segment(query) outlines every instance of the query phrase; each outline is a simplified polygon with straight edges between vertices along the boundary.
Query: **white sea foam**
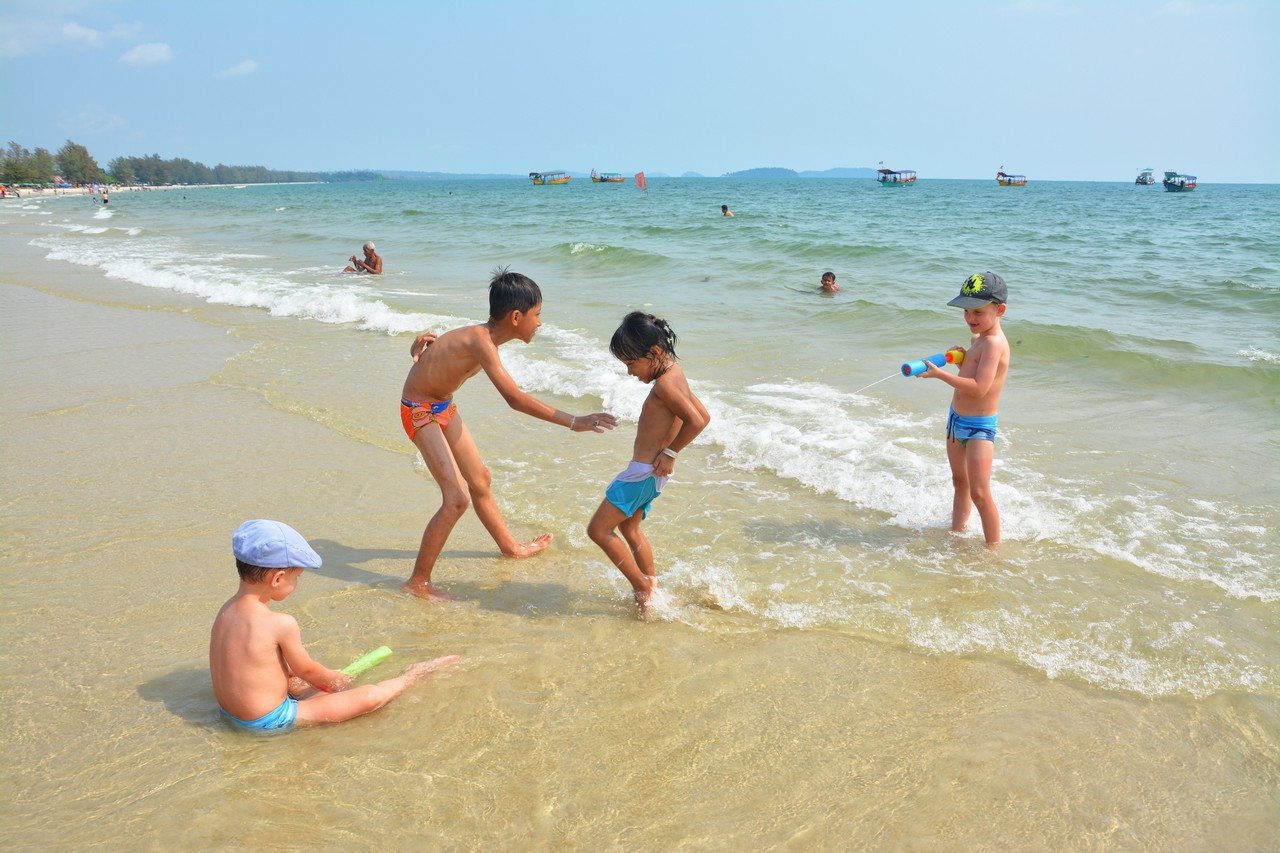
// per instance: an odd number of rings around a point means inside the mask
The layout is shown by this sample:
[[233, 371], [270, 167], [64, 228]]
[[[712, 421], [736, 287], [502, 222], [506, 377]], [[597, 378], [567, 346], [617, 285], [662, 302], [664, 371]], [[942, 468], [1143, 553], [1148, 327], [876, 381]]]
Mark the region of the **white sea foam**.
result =
[[1280, 354], [1274, 353], [1252, 346], [1246, 349], [1238, 351], [1238, 355], [1252, 362], [1267, 364], [1280, 364]]

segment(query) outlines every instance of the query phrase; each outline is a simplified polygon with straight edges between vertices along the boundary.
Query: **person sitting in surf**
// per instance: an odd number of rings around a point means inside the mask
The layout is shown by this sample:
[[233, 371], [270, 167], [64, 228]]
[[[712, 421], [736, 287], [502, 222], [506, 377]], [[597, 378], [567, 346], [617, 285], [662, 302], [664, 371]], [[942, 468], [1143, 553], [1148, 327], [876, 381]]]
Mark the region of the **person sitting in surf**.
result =
[[363, 244], [362, 250], [364, 255], [364, 259], [359, 259], [354, 255], [349, 258], [350, 265], [343, 270], [344, 273], [358, 273], [381, 274], [383, 267], [383, 260], [375, 251], [375, 245], [371, 240]]

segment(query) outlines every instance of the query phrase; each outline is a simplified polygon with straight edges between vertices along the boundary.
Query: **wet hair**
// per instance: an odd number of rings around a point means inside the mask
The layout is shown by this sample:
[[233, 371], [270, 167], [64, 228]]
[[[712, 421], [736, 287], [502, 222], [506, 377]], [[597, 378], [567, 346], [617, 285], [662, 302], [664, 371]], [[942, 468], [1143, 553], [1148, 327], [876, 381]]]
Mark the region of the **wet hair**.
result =
[[501, 320], [513, 311], [527, 312], [542, 303], [542, 295], [539, 287], [533, 280], [519, 273], [510, 271], [508, 267], [500, 267], [494, 271], [489, 286], [490, 320]]
[[[675, 345], [677, 336], [666, 321], [651, 314], [636, 311], [627, 314], [613, 336], [610, 343], [610, 351], [618, 359], [625, 362], [647, 359], [655, 363], [655, 367], [659, 367], [662, 359], [653, 355], [650, 348], [657, 346], [662, 353], [676, 359]], [[660, 377], [664, 369], [658, 369], [655, 373], [654, 378]]]
[[263, 582], [271, 572], [280, 570], [258, 566], [244, 562], [237, 558], [236, 563], [239, 576], [242, 581], [255, 584]]
[[821, 279], [822, 281], [826, 281], [829, 278], [834, 281], [836, 277], [832, 271], [827, 271], [822, 274]]

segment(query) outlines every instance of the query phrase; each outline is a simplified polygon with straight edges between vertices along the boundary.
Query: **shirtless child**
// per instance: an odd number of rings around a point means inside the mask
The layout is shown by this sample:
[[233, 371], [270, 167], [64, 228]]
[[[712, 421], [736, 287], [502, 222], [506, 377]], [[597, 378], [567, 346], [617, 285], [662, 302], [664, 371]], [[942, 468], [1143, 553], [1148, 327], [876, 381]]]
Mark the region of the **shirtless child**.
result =
[[658, 583], [651, 545], [639, 526], [673, 474], [678, 453], [697, 437], [711, 420], [706, 409], [690, 388], [682, 368], [676, 364], [675, 344], [678, 338], [666, 320], [639, 311], [627, 315], [609, 343], [612, 354], [626, 365], [628, 374], [653, 387], [641, 408], [631, 462], [606, 489], [606, 495], [588, 525], [588, 535], [631, 583], [640, 618], [649, 617]]
[[612, 430], [617, 424], [615, 416], [602, 412], [576, 416], [551, 407], [520, 390], [502, 364], [497, 347], [516, 338], [529, 344], [541, 325], [542, 295], [536, 283], [522, 274], [499, 269], [489, 284], [490, 319], [485, 323], [451, 330], [432, 342], [428, 334], [416, 339], [410, 351], [416, 358], [402, 389], [401, 420], [406, 433], [421, 453], [427, 467], [442, 491], [442, 505], [426, 526], [411, 577], [401, 586], [404, 591], [427, 600], [451, 600], [431, 582], [433, 568], [452, 529], [471, 505], [505, 557], [523, 558], [546, 549], [554, 536], [545, 532], [530, 542], [520, 544], [509, 531], [490, 488], [491, 478], [452, 398], [460, 386], [482, 369], [507, 403], [516, 411], [569, 428], [575, 432]]
[[963, 532], [974, 507], [978, 509], [987, 546], [996, 546], [1001, 540], [1000, 517], [992, 494], [990, 481], [997, 428], [999, 399], [1006, 380], [1010, 362], [1010, 346], [1001, 328], [1001, 319], [1006, 312], [1007, 288], [1003, 279], [994, 272], [971, 275], [962, 285], [961, 293], [947, 304], [964, 309], [964, 319], [974, 336], [964, 356], [957, 375], [952, 375], [926, 359], [927, 372], [920, 377], [940, 379], [955, 388], [947, 423], [947, 452], [954, 485], [952, 532]]
[[231, 539], [240, 579], [238, 592], [221, 607], [211, 630], [209, 657], [214, 694], [223, 716], [241, 728], [256, 730], [290, 729], [296, 725], [343, 721], [378, 709], [428, 673], [456, 663], [457, 655], [409, 665], [400, 676], [350, 689], [351, 677], [313, 661], [302, 644], [298, 625], [292, 616], [270, 610], [269, 603], [286, 599], [295, 589], [302, 571], [321, 567], [321, 559], [294, 528], [277, 521], [253, 520], [242, 524]]

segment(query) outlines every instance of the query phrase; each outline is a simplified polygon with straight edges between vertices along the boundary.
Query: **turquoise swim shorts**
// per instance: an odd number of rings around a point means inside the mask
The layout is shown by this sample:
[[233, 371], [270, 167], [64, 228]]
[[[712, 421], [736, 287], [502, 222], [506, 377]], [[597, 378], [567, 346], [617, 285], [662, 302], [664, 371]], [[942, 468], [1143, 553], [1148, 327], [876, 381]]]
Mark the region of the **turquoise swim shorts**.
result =
[[997, 434], [998, 415], [986, 416], [960, 416], [951, 409], [948, 417], [946, 433], [948, 439], [954, 439], [963, 445], [970, 439], [980, 439], [994, 442]]
[[642, 518], [646, 518], [652, 502], [659, 495], [668, 478], [663, 476], [660, 481], [652, 473], [652, 466], [632, 461], [626, 470], [611, 482], [606, 491], [606, 499], [620, 510], [629, 518], [639, 509], [643, 511]]
[[265, 731], [279, 729], [288, 729], [294, 726], [297, 713], [298, 701], [290, 697], [286, 697], [284, 701], [275, 709], [256, 719], [248, 721], [242, 720], [221, 709], [222, 715], [237, 726], [248, 729]]

